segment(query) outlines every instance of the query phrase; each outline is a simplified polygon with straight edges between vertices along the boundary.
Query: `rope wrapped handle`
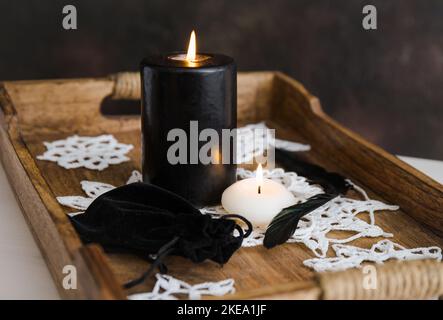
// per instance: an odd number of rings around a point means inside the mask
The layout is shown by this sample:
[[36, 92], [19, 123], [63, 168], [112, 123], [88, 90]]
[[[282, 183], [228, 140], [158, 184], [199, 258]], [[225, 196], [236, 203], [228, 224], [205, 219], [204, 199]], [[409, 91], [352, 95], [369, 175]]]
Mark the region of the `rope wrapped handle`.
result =
[[137, 72], [122, 72], [111, 75], [110, 78], [114, 83], [113, 89], [111, 95], [111, 99], [122, 99], [137, 100], [141, 98], [141, 91], [140, 74]]
[[367, 300], [371, 299], [378, 300], [407, 299], [426, 299], [443, 296], [443, 263], [435, 260], [417, 260], [415, 261], [395, 261], [380, 265], [375, 265], [375, 273], [373, 274], [376, 286], [370, 286], [369, 279], [371, 271], [365, 274], [362, 269], [354, 269], [338, 272], [319, 273], [316, 277], [317, 283], [323, 293], [320, 298], [328, 300]]

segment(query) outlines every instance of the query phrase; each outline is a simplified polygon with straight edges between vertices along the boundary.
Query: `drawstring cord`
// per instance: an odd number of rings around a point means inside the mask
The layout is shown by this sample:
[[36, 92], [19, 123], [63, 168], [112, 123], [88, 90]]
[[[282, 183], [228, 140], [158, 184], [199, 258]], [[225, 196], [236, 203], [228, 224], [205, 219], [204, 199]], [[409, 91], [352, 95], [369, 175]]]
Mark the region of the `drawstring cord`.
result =
[[139, 277], [124, 284], [124, 289], [129, 289], [144, 282], [146, 278], [150, 276], [150, 275], [156, 268], [162, 264], [164, 258], [170, 254], [174, 249], [173, 247], [179, 239], [178, 235], [177, 237], [174, 238], [169, 242], [162, 246], [159, 250], [156, 258], [147, 271], [145, 272]]
[[243, 238], [246, 238], [252, 233], [253, 229], [251, 222], [244, 217], [240, 215], [236, 214], [225, 214], [227, 215], [222, 215], [221, 218], [222, 219], [236, 218], [244, 222], [247, 226], [247, 230], [245, 233], [243, 230], [240, 226], [236, 225], [236, 229], [240, 232], [240, 236]]
[[[126, 283], [122, 286], [126, 289], [129, 289], [144, 282], [152, 273], [157, 267], [161, 268], [163, 266], [164, 269], [163, 260], [174, 250], [174, 246], [180, 238], [178, 235], [169, 242], [162, 246], [159, 250], [155, 259], [147, 270], [141, 276]], [[244, 222], [247, 226], [246, 232], [236, 223], [235, 228], [239, 233], [239, 238], [243, 239], [247, 237], [252, 233], [253, 227], [250, 221], [240, 215], [234, 214], [226, 214], [219, 219], [224, 219], [235, 218], [240, 220]]]

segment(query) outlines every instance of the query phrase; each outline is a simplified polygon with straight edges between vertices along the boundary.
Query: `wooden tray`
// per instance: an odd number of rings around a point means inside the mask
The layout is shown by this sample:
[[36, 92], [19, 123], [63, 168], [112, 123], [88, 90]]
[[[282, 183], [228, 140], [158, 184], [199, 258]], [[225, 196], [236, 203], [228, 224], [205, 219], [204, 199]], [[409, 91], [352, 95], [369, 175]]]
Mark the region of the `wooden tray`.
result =
[[[138, 99], [139, 95], [138, 74], [123, 74], [117, 77], [94, 79], [82, 79], [3, 82], [0, 88], [0, 133], [1, 157], [11, 183], [62, 297], [75, 298], [124, 299], [128, 293], [121, 288], [122, 283], [137, 276], [146, 269], [148, 263], [132, 255], [104, 254], [98, 245], [83, 246], [66, 215], [68, 209], [57, 204], [56, 196], [83, 195], [80, 185], [81, 180], [101, 181], [118, 186], [124, 184], [133, 169], [140, 170], [140, 118], [136, 115], [103, 115], [102, 110], [112, 103], [112, 98]], [[238, 82], [238, 111], [239, 125], [266, 120], [269, 126], [277, 129], [277, 137], [309, 143], [313, 149], [305, 155], [311, 161], [343, 174], [366, 189], [373, 198], [401, 206], [401, 211], [377, 213], [377, 222], [384, 229], [395, 234], [394, 240], [400, 244], [409, 247], [438, 245], [443, 248], [443, 189], [441, 185], [340, 125], [323, 113], [318, 99], [307, 92], [301, 84], [279, 72], [239, 73]], [[340, 272], [331, 277], [316, 274], [302, 265], [303, 260], [313, 256], [303, 245], [286, 244], [270, 250], [261, 247], [241, 248], [223, 268], [211, 261], [197, 265], [179, 257], [170, 257], [166, 260], [170, 274], [191, 283], [220, 280], [230, 277], [234, 278], [237, 292], [232, 298], [305, 298], [361, 297], [353, 293], [358, 285], [354, 271]], [[65, 138], [71, 134], [94, 135], [111, 132], [120, 142], [133, 144], [135, 148], [129, 155], [132, 161], [118, 165], [114, 165], [101, 172], [82, 169], [66, 170], [51, 162], [35, 160], [45, 150], [42, 142]], [[62, 285], [64, 265], [76, 265], [78, 273], [78, 290], [64, 290]], [[422, 270], [413, 263], [404, 262], [400, 271], [392, 263], [380, 268], [380, 272], [394, 272], [410, 281], [404, 270]], [[425, 269], [439, 276], [443, 287], [441, 263], [429, 263]], [[353, 292], [334, 297], [337, 281]], [[405, 293], [387, 291], [371, 297], [399, 298]], [[360, 239], [354, 243], [367, 248], [380, 239]], [[413, 285], [424, 286], [437, 278], [423, 276]], [[135, 101], [124, 100], [119, 102], [121, 110], [129, 110]], [[153, 281], [134, 290], [139, 291], [151, 290]]]

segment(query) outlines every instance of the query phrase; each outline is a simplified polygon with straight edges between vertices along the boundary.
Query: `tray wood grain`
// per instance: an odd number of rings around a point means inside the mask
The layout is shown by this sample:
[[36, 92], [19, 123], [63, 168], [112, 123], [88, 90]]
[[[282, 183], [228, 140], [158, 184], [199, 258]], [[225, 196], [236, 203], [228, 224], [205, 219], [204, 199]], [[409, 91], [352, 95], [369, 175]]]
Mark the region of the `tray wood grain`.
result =
[[[2, 161], [28, 221], [62, 296], [72, 298], [123, 299], [128, 293], [122, 290], [121, 284], [137, 276], [147, 268], [148, 263], [132, 255], [116, 254], [105, 254], [98, 245], [84, 246], [66, 216], [70, 209], [58, 205], [56, 196], [84, 195], [79, 182], [83, 180], [100, 181], [118, 186], [124, 184], [133, 170], [140, 170], [140, 119], [136, 115], [105, 116], [100, 112], [103, 99], [113, 94], [115, 86], [113, 78], [80, 79], [4, 82], [0, 88], [0, 140]], [[376, 215], [377, 222], [385, 231], [394, 233], [396, 243], [409, 247], [438, 245], [443, 248], [443, 187], [439, 184], [390, 154], [375, 146], [340, 125], [323, 113], [318, 99], [308, 93], [301, 84], [279, 72], [239, 73], [238, 84], [238, 113], [239, 125], [265, 120], [269, 126], [277, 129], [277, 137], [311, 144], [313, 150], [304, 154], [308, 160], [343, 174], [365, 188], [373, 198], [402, 206], [398, 212], [381, 212]], [[180, 257], [170, 257], [166, 260], [170, 274], [191, 283], [220, 280], [232, 277], [236, 282], [236, 298], [262, 297], [287, 298], [318, 298], [321, 294], [314, 272], [302, 265], [302, 261], [313, 256], [303, 245], [286, 244], [270, 250], [263, 247], [241, 248], [224, 267], [211, 262], [194, 264]], [[72, 134], [95, 135], [111, 132], [120, 142], [133, 144], [135, 148], [129, 154], [131, 161], [110, 167], [102, 172], [83, 169], [66, 170], [51, 162], [34, 160], [45, 150], [42, 142], [65, 138]], [[79, 271], [79, 290], [64, 290], [61, 285], [63, 277], [63, 265], [75, 264]], [[368, 248], [381, 238], [356, 240], [354, 244]], [[129, 293], [152, 289], [153, 281], [149, 281]], [[337, 233], [332, 236], [343, 237], [350, 233]], [[348, 196], [359, 197], [351, 191]]]

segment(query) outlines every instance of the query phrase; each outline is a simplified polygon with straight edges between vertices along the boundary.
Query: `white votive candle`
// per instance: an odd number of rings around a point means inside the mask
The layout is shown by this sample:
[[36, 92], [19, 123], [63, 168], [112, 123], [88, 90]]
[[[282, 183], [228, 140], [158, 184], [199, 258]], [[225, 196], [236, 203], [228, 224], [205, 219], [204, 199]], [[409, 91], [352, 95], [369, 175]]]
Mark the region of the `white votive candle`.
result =
[[250, 178], [238, 181], [229, 187], [223, 192], [221, 202], [224, 209], [231, 214], [238, 214], [243, 216], [251, 222], [255, 226], [267, 226], [276, 215], [284, 208], [295, 204], [297, 199], [281, 184], [272, 180], [263, 178], [261, 165], [259, 165], [255, 178]]

